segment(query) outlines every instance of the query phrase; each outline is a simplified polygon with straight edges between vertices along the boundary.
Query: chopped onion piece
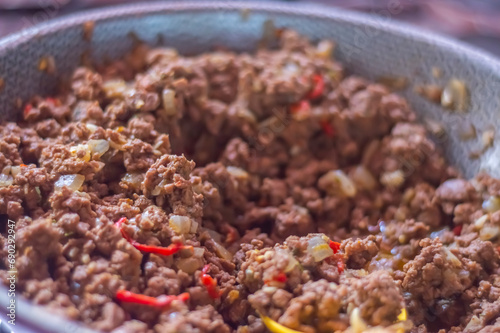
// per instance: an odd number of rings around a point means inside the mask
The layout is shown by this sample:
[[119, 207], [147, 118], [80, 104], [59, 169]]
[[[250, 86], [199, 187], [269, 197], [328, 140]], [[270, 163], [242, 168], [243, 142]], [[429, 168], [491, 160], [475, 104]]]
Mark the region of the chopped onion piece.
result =
[[191, 223], [191, 227], [189, 233], [196, 233], [198, 228], [199, 224], [198, 222], [192, 220]]
[[285, 273], [287, 273], [293, 270], [299, 263], [292, 253], [285, 249], [278, 248], [276, 251], [282, 254], [288, 258], [288, 263], [284, 270]]
[[353, 181], [355, 184], [357, 188], [371, 191], [372, 190], [377, 186], [377, 181], [375, 178], [367, 168], [362, 165], [359, 165], [354, 169], [350, 175], [350, 177]]
[[201, 247], [194, 247], [193, 252], [193, 256], [198, 258], [202, 258], [204, 255], [205, 249]]
[[217, 232], [211, 229], [204, 229], [210, 236], [211, 238], [217, 242], [221, 242], [222, 240], [222, 236]]
[[231, 261], [232, 261], [233, 257], [233, 255], [224, 247], [221, 244], [214, 240], [215, 247], [216, 247], [215, 251], [218, 256], [226, 260]]
[[21, 167], [19, 166], [12, 166], [10, 171], [12, 176], [15, 177], [21, 172]]
[[390, 172], [386, 172], [382, 174], [380, 178], [380, 182], [384, 185], [388, 187], [393, 187], [398, 188], [405, 182], [403, 170], [402, 172], [400, 169]]
[[351, 179], [341, 170], [334, 170], [328, 172], [319, 179], [318, 184], [319, 187], [324, 190], [330, 195], [340, 195], [348, 197], [353, 197], [356, 195], [357, 191], [356, 187]]
[[74, 191], [78, 191], [80, 189], [84, 182], [85, 178], [83, 175], [75, 174], [72, 174], [68, 175], [63, 175], [56, 181], [55, 186], [54, 184], [56, 190], [59, 190], [66, 186], [67, 187]]
[[169, 225], [172, 229], [175, 232], [179, 234], [185, 234], [190, 232], [191, 226], [191, 220], [189, 217], [177, 215], [172, 215], [169, 220]]
[[193, 274], [197, 270], [203, 266], [203, 262], [200, 259], [192, 257], [188, 257], [190, 258], [184, 258], [178, 259], [177, 263], [176, 264], [179, 269], [189, 274]]
[[[476, 229], [481, 229], [485, 224], [488, 220], [489, 217], [488, 214], [485, 214], [477, 219], [474, 224]], [[484, 207], [484, 204], [483, 205]]]
[[457, 267], [461, 267], [462, 265], [461, 261], [452, 253], [448, 247], [443, 247], [443, 250], [445, 253], [446, 258], [450, 261], [449, 262], [453, 264], [453, 266]]
[[128, 186], [132, 186], [137, 188], [140, 187], [144, 179], [144, 175], [140, 173], [126, 173], [122, 178], [122, 182], [128, 185]]
[[450, 109], [454, 109], [458, 111], [466, 111], [467, 107], [468, 107], [469, 95], [465, 82], [457, 79], [451, 79], [447, 84], [442, 93], [441, 98], [441, 105], [446, 108]]
[[177, 114], [177, 108], [175, 98], [175, 91], [171, 89], [165, 88], [162, 92], [162, 96], [163, 110], [166, 116], [173, 116]]
[[100, 139], [102, 140], [89, 140], [87, 144], [91, 150], [92, 156], [99, 157], [103, 155], [108, 151], [110, 146], [108, 140], [104, 140]]
[[488, 199], [483, 202], [482, 206], [483, 210], [489, 213], [494, 213], [500, 210], [500, 197], [498, 196], [490, 196]]
[[500, 226], [494, 225], [484, 225], [479, 232], [480, 239], [484, 241], [491, 240], [497, 237], [500, 233]]
[[333, 255], [334, 253], [330, 247], [328, 243], [328, 238], [323, 235], [318, 235], [311, 238], [308, 242], [307, 253], [311, 255], [314, 258], [315, 262], [321, 261]]
[[483, 147], [486, 149], [492, 147], [494, 142], [495, 135], [495, 131], [492, 129], [488, 129], [483, 132], [481, 136]]
[[124, 96], [124, 95], [127, 90], [127, 86], [125, 81], [120, 79], [113, 79], [107, 81], [103, 83], [102, 87], [108, 98], [118, 98]]
[[248, 174], [245, 170], [238, 167], [231, 166], [227, 166], [226, 168], [229, 173], [234, 177], [237, 179], [244, 180], [248, 179]]
[[317, 44], [315, 55], [320, 58], [325, 59], [329, 59], [331, 58], [335, 48], [335, 44], [331, 41], [327, 40], [322, 40]]
[[[86, 144], [81, 144], [74, 146], [70, 147], [70, 150], [71, 154], [78, 157], [84, 161], [86, 162], [90, 161], [91, 154], [90, 153], [90, 147]], [[83, 151], [84, 152], [83, 156], [79, 157], [80, 151]]]
[[85, 124], [88, 130], [92, 133], [94, 133], [98, 128], [99, 127], [95, 125], [90, 123], [87, 123]]
[[0, 187], [7, 187], [13, 184], [14, 179], [13, 178], [11, 175], [7, 175], [3, 173], [1, 173], [0, 176]]
[[359, 308], [354, 308], [351, 313], [350, 316], [350, 328], [353, 333], [361, 333], [365, 332], [368, 328], [367, 324], [365, 322], [361, 317], [360, 313]]

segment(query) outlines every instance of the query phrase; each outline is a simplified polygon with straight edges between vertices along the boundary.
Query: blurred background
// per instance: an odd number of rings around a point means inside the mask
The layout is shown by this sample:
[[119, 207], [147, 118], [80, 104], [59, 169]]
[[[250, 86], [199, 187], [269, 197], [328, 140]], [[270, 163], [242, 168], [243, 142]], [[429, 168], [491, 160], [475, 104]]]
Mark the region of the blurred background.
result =
[[[294, 0], [297, 2], [318, 3], [381, 15], [389, 16], [397, 21], [406, 22], [431, 30], [452, 36], [484, 49], [500, 57], [500, 1], [496, 0]], [[141, 2], [128, 0], [0, 0], [0, 37], [59, 16], [85, 9], [124, 3]]]

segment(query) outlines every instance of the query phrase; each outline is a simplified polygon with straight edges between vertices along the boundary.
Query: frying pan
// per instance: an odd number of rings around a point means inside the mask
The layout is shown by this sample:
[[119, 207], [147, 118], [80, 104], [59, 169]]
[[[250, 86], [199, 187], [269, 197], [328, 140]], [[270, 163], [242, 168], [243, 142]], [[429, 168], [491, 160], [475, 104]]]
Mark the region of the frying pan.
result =
[[[381, 77], [403, 77], [408, 79], [409, 85], [399, 93], [406, 97], [422, 122], [437, 124], [443, 128], [435, 138], [450, 163], [458, 167], [466, 177], [471, 177], [482, 169], [498, 177], [500, 173], [500, 146], [494, 145], [474, 159], [469, 158], [471, 153], [481, 148], [481, 132], [493, 128], [500, 128], [500, 62], [491, 56], [455, 41], [395, 22], [397, 13], [391, 13], [391, 7], [380, 11], [378, 16], [366, 15], [318, 5], [287, 3], [225, 1], [221, 2], [159, 2], [130, 5], [88, 11], [51, 21], [0, 40], [0, 76], [5, 83], [0, 93], [0, 119], [15, 121], [20, 112], [24, 101], [34, 94], [49, 95], [55, 92], [58, 86], [81, 62], [83, 54], [96, 62], [119, 58], [130, 50], [138, 39], [152, 45], [166, 45], [177, 48], [182, 54], [190, 55], [211, 50], [217, 45], [241, 52], [254, 50], [262, 35], [264, 23], [270, 19], [278, 27], [290, 27], [315, 40], [328, 38], [337, 41], [336, 58], [343, 62], [350, 73], [358, 74], [374, 80]], [[77, 323], [66, 320], [24, 300], [17, 292], [16, 332], [21, 332], [19, 325], [24, 324], [30, 327], [25, 332], [61, 332], [82, 333], [91, 331]], [[442, 85], [452, 78], [457, 78], [466, 83], [470, 97], [466, 112], [448, 111], [415, 93], [415, 86], [432, 83]], [[477, 129], [477, 137], [467, 141], [460, 139], [460, 128], [472, 125]], [[55, 71], [40, 71], [40, 59], [54, 59]], [[3, 310], [9, 301], [6, 287], [0, 286], [0, 304]], [[442, 77], [433, 76], [433, 68], [442, 71]], [[88, 27], [93, 25], [93, 32], [89, 38]]]

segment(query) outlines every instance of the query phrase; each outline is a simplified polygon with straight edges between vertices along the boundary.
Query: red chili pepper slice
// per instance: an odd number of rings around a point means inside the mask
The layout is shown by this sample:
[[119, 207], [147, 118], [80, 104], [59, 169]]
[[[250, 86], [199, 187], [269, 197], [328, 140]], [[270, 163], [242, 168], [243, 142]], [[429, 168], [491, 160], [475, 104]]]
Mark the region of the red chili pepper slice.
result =
[[330, 241], [329, 245], [332, 250], [333, 250], [334, 254], [335, 254], [339, 251], [340, 247], [341, 244], [337, 242], [331, 241]]
[[220, 297], [222, 292], [218, 291], [217, 284], [217, 280], [213, 278], [207, 273], [210, 268], [210, 265], [206, 264], [202, 270], [201, 282], [206, 288], [208, 293], [211, 298], [216, 299]]
[[309, 101], [305, 100], [302, 100], [298, 102], [291, 105], [290, 108], [290, 113], [294, 114], [303, 113], [309, 113], [311, 108]]
[[27, 165], [25, 164], [20, 164], [20, 167], [27, 167]]
[[320, 123], [320, 125], [324, 133], [329, 137], [333, 137], [335, 136], [335, 132], [332, 125], [326, 120], [322, 120]]
[[345, 269], [345, 263], [341, 260], [340, 260], [337, 263], [337, 267], [340, 275]]
[[322, 95], [325, 87], [324, 77], [318, 74], [314, 74], [312, 78], [314, 86], [313, 87], [306, 97], [308, 98], [306, 99], [312, 100], [316, 99]]
[[461, 234], [462, 229], [462, 225], [458, 225], [454, 227], [452, 231], [453, 231], [453, 232], [456, 236], [460, 236]]
[[167, 256], [173, 255], [183, 249], [192, 248], [191, 246], [185, 246], [181, 244], [176, 243], [172, 244], [167, 247], [156, 246], [148, 245], [141, 244], [131, 238], [125, 231], [122, 227], [122, 225], [127, 219], [124, 217], [118, 220], [115, 225], [120, 231], [123, 237], [133, 246], [140, 251], [150, 253]]
[[285, 283], [287, 281], [287, 277], [285, 273], [284, 272], [280, 272], [279, 274], [273, 277], [273, 280], [278, 282]]
[[174, 301], [177, 300], [185, 302], [191, 297], [188, 293], [183, 293], [177, 296], [173, 295], [162, 296], [157, 298], [144, 295], [140, 294], [133, 293], [129, 291], [123, 290], [118, 290], [116, 294], [116, 299], [121, 302], [133, 303], [145, 305], [162, 308], [167, 307]]
[[24, 109], [23, 111], [24, 117], [27, 117], [29, 113], [30, 113], [33, 108], [34, 107], [30, 104], [27, 104]]

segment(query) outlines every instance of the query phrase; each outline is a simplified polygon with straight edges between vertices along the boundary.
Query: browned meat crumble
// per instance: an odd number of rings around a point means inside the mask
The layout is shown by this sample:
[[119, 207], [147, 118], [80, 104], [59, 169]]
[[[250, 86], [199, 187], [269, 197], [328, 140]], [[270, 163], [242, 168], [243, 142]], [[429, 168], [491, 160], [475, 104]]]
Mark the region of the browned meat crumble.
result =
[[[34, 303], [103, 332], [189, 332], [288, 333], [283, 327], [304, 333], [343, 332], [500, 332], [500, 270], [499, 265], [500, 205], [500, 181], [482, 173], [468, 182], [447, 164], [405, 100], [382, 85], [345, 74], [341, 65], [330, 58], [332, 44], [326, 40], [314, 45], [291, 30], [282, 31], [279, 50], [262, 49], [253, 54], [236, 54], [225, 50], [186, 58], [169, 49], [137, 48], [132, 54], [103, 68], [77, 68], [67, 89], [50, 98], [34, 97], [26, 106], [20, 122], [0, 124], [0, 213], [2, 217], [0, 277], [7, 284], [7, 218], [16, 221], [18, 290]], [[129, 303], [118, 295], [126, 291], [165, 300], [165, 295], [189, 295], [162, 307]], [[151, 253], [145, 246], [171, 250], [173, 254]]]

